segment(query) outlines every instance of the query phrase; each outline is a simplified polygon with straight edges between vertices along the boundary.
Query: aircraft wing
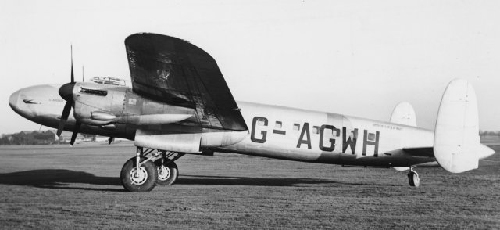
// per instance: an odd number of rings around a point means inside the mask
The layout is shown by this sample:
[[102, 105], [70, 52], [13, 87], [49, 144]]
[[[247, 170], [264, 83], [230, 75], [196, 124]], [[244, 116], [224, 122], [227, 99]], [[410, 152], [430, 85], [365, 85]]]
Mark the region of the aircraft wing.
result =
[[208, 53], [184, 40], [164, 35], [144, 33], [130, 35], [125, 41], [131, 77], [133, 91], [142, 96], [172, 105], [188, 107], [196, 110], [196, 116], [203, 127], [227, 130], [244, 131], [248, 129], [233, 97], [216, 62]]

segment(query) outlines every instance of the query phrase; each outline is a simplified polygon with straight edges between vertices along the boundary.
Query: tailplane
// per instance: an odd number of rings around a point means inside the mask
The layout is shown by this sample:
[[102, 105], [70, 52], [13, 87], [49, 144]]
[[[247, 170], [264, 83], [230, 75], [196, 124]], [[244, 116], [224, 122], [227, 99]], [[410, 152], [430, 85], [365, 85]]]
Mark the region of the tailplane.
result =
[[434, 155], [439, 164], [446, 170], [453, 173], [459, 173], [472, 170], [478, 168], [478, 160], [494, 154], [493, 150], [485, 146], [480, 144], [479, 136], [478, 117], [477, 100], [475, 92], [471, 84], [464, 80], [460, 79], [456, 79], [449, 83], [443, 95], [437, 117], [435, 129], [434, 144]]

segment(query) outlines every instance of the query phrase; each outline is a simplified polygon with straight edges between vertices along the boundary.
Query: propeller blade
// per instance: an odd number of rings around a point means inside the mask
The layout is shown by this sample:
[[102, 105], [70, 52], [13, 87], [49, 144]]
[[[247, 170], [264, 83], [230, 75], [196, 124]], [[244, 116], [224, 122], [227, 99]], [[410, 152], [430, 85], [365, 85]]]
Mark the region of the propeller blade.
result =
[[73, 145], [77, 137], [81, 124], [78, 120], [77, 120], [74, 128], [70, 143], [70, 145]]
[[59, 136], [60, 136], [63, 130], [65, 123], [69, 116], [71, 109], [72, 105], [71, 102], [67, 101], [64, 108], [62, 112], [61, 119], [59, 123], [59, 126], [56, 134]]
[[[59, 121], [59, 126], [56, 134], [59, 136], [61, 135], [66, 122], [69, 116], [71, 111], [71, 107], [74, 107], [73, 90], [76, 83], [74, 79], [73, 62], [73, 52], [72, 45], [70, 46], [71, 50], [71, 68], [70, 83], [63, 84], [59, 89], [59, 94], [65, 101], [66, 99], [66, 103], [63, 109], [60, 122]], [[74, 128], [72, 137], [71, 138], [70, 144], [73, 145], [75, 141], [79, 131], [81, 124], [78, 120], [77, 120]]]
[[71, 83], [75, 83], [74, 79], [73, 68], [73, 55], [72, 44], [71, 47]]
[[66, 102], [65, 106], [63, 110], [61, 119], [66, 120], [68, 119], [69, 115], [71, 110], [72, 104], [71, 102]]

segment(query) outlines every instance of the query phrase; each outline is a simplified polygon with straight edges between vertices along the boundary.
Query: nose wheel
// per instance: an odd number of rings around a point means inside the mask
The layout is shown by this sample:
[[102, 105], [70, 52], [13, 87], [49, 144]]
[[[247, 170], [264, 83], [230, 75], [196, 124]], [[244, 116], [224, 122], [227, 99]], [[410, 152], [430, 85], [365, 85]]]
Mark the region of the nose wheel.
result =
[[419, 176], [416, 171], [415, 172], [411, 166], [408, 175], [409, 181], [409, 185], [411, 186], [418, 187], [420, 186], [420, 180]]

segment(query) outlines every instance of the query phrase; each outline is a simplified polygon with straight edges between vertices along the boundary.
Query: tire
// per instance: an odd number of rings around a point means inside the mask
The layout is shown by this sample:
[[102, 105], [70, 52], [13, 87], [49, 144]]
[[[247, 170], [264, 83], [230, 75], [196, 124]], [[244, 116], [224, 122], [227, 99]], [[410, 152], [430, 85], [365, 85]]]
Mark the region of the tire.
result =
[[178, 168], [176, 164], [177, 163], [171, 162], [164, 165], [160, 163], [157, 164], [158, 178], [156, 183], [159, 185], [165, 186], [166, 185], [170, 185], [174, 184], [178, 177]]
[[409, 184], [410, 186], [419, 187], [420, 185], [420, 180], [419, 176], [416, 172], [410, 171], [408, 175], [409, 180]]
[[[120, 178], [123, 186], [127, 191], [134, 192], [147, 192], [152, 190], [156, 185], [157, 178], [158, 174], [156, 166], [153, 162], [149, 161], [141, 165], [140, 170], [141, 175], [135, 174], [137, 170], [136, 169], [136, 159], [137, 158], [133, 157], [126, 162], [123, 166], [120, 174]], [[147, 158], [141, 157], [141, 161], [147, 160], [145, 159]], [[139, 175], [135, 178], [134, 175]]]

